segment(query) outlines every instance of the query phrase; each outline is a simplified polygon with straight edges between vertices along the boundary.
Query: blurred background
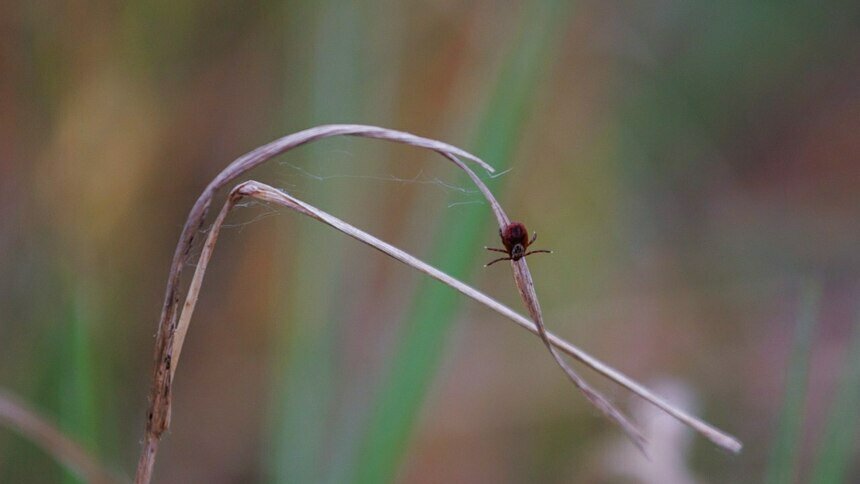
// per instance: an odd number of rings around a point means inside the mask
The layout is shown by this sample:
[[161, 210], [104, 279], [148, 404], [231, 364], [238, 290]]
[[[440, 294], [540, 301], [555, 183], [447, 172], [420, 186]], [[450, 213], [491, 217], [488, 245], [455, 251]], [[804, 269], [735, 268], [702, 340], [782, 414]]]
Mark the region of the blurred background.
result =
[[[443, 140], [474, 152], [502, 174], [486, 180], [511, 215], [539, 233], [538, 246], [556, 251], [529, 259], [550, 329], [744, 441], [744, 453], [733, 457], [660, 415], [584, 368], [584, 374], [634, 416], [654, 443], [649, 463], [569, 384], [538, 339], [481, 306], [329, 228], [285, 210], [250, 203], [231, 214], [214, 255], [176, 377], [172, 428], [161, 443], [155, 482], [793, 482], [856, 482], [860, 480], [855, 409], [860, 399], [860, 43], [860, 3], [853, 1], [541, 1], [330, 1], [244, 2], [184, 0], [141, 2], [2, 2], [0, 20], [0, 388], [15, 392], [115, 470], [133, 475], [144, 425], [155, 333], [172, 252], [189, 209], [208, 181], [234, 158], [274, 138], [315, 125], [336, 122], [374, 124]], [[500, 243], [490, 209], [466, 178], [437, 155], [372, 139], [330, 139], [297, 149], [255, 170], [250, 177], [285, 190], [429, 262], [525, 313], [505, 264], [482, 268], [492, 256], [481, 247]], [[76, 482], [52, 457], [8, 429], [0, 429], [0, 482]]]

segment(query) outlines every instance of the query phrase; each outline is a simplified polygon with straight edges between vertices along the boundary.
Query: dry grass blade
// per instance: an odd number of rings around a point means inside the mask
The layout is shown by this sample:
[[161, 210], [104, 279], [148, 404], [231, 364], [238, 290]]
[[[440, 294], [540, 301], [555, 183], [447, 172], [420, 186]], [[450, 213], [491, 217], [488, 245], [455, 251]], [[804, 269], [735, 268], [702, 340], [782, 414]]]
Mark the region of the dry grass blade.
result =
[[[447, 285], [495, 311], [536, 335], [541, 335], [541, 329], [532, 321], [470, 286], [452, 277], [407, 253], [329, 214], [280, 191], [259, 182], [249, 181], [238, 186], [232, 191], [208, 237], [194, 276], [193, 291], [189, 292], [181, 318], [182, 326], [176, 332], [186, 334], [197, 298], [200, 285], [217, 238], [219, 227], [227, 213], [241, 197], [249, 197], [287, 207], [326, 224]], [[572, 344], [545, 330], [546, 339], [559, 359], [558, 351], [567, 354], [664, 411], [695, 430], [719, 446], [732, 452], [738, 452], [742, 445], [735, 438], [676, 408], [620, 372], [614, 369]], [[592, 389], [586, 383], [584, 393]], [[178, 355], [181, 348], [175, 348], [174, 354]], [[602, 398], [599, 394], [594, 398]]]
[[324, 138], [336, 136], [351, 136], [371, 138], [406, 144], [446, 154], [452, 161], [459, 157], [472, 160], [491, 173], [495, 170], [476, 156], [448, 144], [403, 132], [372, 126], [342, 124], [321, 126], [288, 135], [256, 149], [233, 161], [209, 183], [191, 209], [177, 244], [172, 261], [156, 338], [154, 354], [154, 368], [149, 398], [149, 405], [142, 449], [135, 480], [139, 483], [150, 483], [160, 437], [169, 426], [170, 419], [172, 378], [175, 371], [171, 369], [176, 335], [180, 279], [196, 235], [203, 225], [209, 208], [217, 191], [235, 180], [249, 170], [274, 157], [296, 147]]
[[[325, 212], [303, 202], [283, 192], [258, 182], [248, 182], [236, 188], [234, 192], [288, 207], [324, 223], [447, 285], [493, 310], [536, 335], [540, 335], [541, 330], [535, 323], [492, 298], [403, 251]], [[554, 349], [562, 352], [579, 361], [605, 377], [654, 405], [701, 434], [720, 447], [735, 453], [741, 450], [742, 444], [735, 438], [675, 407], [622, 373], [587, 353], [578, 347], [547, 331], [546, 338]]]
[[176, 371], [184, 342], [199, 295], [206, 269], [210, 261], [222, 226], [227, 215], [242, 196], [233, 190], [218, 215], [209, 232], [200, 255], [191, 283], [187, 292], [186, 299], [177, 325], [173, 342], [173, 348], [170, 369], [171, 382]]
[[543, 322], [543, 317], [534, 287], [533, 281], [525, 257], [515, 261], [511, 261], [512, 268], [516, 285], [534, 323], [540, 337], [557, 363], [563, 370], [576, 387], [584, 394], [589, 401], [607, 417], [619, 424], [628, 436], [644, 454], [646, 439], [634, 425], [604, 396], [594, 389], [577, 374], [567, 363], [553, 345]]
[[249, 196], [282, 204], [330, 225], [445, 283], [502, 314], [538, 335], [567, 375], [595, 406], [620, 425], [641, 449], [644, 440], [637, 430], [609, 401], [585, 382], [565, 361], [556, 349], [561, 350], [660, 408], [701, 433], [720, 446], [737, 453], [742, 446], [736, 439], [677, 409], [627, 377], [546, 330], [530, 273], [524, 260], [512, 263], [515, 281], [533, 322], [479, 292], [405, 253], [329, 215], [261, 183], [249, 182], [240, 185], [232, 191], [207, 238], [197, 269], [190, 285], [179, 321], [177, 315], [180, 276], [196, 235], [203, 225], [206, 214], [217, 191], [250, 169], [290, 149], [321, 138], [345, 135], [375, 138], [412, 145], [438, 152], [467, 173], [489, 202], [500, 226], [504, 226], [511, 222], [483, 181], [457, 157], [468, 158], [491, 172], [488, 165], [473, 155], [447, 144], [405, 133], [371, 126], [353, 125], [327, 125], [292, 134], [256, 149], [232, 162], [209, 184], [193, 206], [180, 236], [171, 266], [155, 347], [155, 366], [150, 394], [150, 404], [142, 451], [136, 475], [136, 483], [148, 483], [151, 478], [159, 439], [169, 425], [172, 381], [207, 266], [224, 219], [239, 198]]
[[101, 484], [128, 482], [110, 473], [102, 466], [85, 450], [78, 444], [67, 437], [57, 428], [35, 412], [17, 398], [7, 392], [0, 390], [0, 423], [16, 431], [45, 450], [50, 455], [86, 482]]

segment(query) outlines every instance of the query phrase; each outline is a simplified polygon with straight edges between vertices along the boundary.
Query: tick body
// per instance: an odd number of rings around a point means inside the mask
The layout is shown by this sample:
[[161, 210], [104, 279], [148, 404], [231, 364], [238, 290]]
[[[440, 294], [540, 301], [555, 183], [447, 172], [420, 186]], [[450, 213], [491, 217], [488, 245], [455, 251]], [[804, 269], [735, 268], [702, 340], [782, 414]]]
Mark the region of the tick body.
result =
[[504, 249], [484, 247], [488, 250], [507, 254], [507, 257], [502, 257], [494, 260], [486, 264], [485, 267], [500, 261], [508, 260], [517, 261], [526, 256], [537, 253], [553, 253], [549, 250], [541, 250], [527, 251], [529, 247], [536, 241], [536, 233], [529, 239], [527, 230], [524, 224], [520, 222], [512, 222], [500, 229], [499, 233]]

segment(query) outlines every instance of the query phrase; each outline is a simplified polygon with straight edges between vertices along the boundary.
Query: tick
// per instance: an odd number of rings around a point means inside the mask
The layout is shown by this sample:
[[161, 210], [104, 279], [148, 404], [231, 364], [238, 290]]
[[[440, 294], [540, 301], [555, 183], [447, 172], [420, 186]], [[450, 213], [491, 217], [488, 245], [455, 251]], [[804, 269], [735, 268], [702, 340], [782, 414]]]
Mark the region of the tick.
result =
[[517, 261], [522, 258], [532, 254], [541, 253], [552, 253], [552, 250], [539, 250], [527, 251], [528, 247], [532, 245], [536, 240], [537, 236], [535, 231], [530, 241], [528, 237], [528, 232], [523, 223], [517, 222], [512, 222], [499, 230], [499, 233], [504, 249], [485, 247], [489, 251], [499, 252], [507, 254], [507, 257], [502, 257], [485, 264], [485, 268], [497, 262], [507, 260]]

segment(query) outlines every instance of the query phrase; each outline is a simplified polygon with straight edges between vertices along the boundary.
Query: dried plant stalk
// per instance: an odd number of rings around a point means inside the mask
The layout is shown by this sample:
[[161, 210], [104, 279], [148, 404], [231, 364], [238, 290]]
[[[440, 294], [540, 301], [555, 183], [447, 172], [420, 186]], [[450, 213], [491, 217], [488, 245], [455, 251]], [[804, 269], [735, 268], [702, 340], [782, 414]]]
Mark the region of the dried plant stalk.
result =
[[83, 448], [78, 444], [66, 436], [57, 428], [10, 393], [0, 390], [0, 424], [11, 428], [39, 446], [55, 459], [73, 472], [84, 481], [96, 484], [113, 484], [129, 481], [120, 478], [107, 470]]
[[137, 470], [136, 483], [146, 483], [150, 481], [159, 439], [169, 425], [171, 385], [182, 346], [199, 293], [203, 278], [223, 221], [238, 199], [247, 196], [282, 204], [323, 222], [445, 283], [502, 314], [538, 335], [567, 375], [595, 406], [611, 419], [617, 422], [641, 449], [645, 439], [611, 402], [587, 384], [564, 360], [557, 350], [561, 350], [665, 411], [701, 433], [720, 446], [737, 453], [742, 445], [730, 436], [672, 406], [627, 377], [546, 330], [530, 273], [524, 259], [512, 263], [515, 281], [533, 321], [527, 319], [483, 294], [401, 251], [319, 210], [259, 182], [247, 182], [239, 185], [231, 192], [208, 236], [186, 297], [178, 324], [176, 319], [179, 279], [197, 231], [201, 228], [207, 212], [216, 191], [253, 167], [292, 148], [320, 138], [341, 135], [368, 137], [403, 143], [437, 151], [466, 172], [488, 200], [501, 228], [509, 223], [509, 219], [490, 191], [471, 169], [460, 161], [458, 157], [470, 159], [489, 171], [493, 171], [491, 167], [473, 155], [447, 144], [401, 132], [376, 127], [356, 125], [330, 125], [314, 128], [290, 135], [257, 149], [234, 161], [209, 184], [193, 207], [180, 237], [171, 267], [156, 343], [154, 373], [143, 449]]
[[[233, 192], [288, 207], [326, 224], [449, 286], [470, 298], [484, 305], [540, 337], [542, 327], [487, 295], [401, 250], [325, 212], [295, 198], [288, 194], [261, 183], [251, 181], [238, 186]], [[657, 407], [684, 424], [690, 427], [723, 449], [736, 453], [742, 449], [742, 444], [734, 437], [690, 415], [656, 395], [640, 384], [571, 343], [543, 329], [546, 338], [556, 357], [558, 350], [579, 361], [588, 367]]]

